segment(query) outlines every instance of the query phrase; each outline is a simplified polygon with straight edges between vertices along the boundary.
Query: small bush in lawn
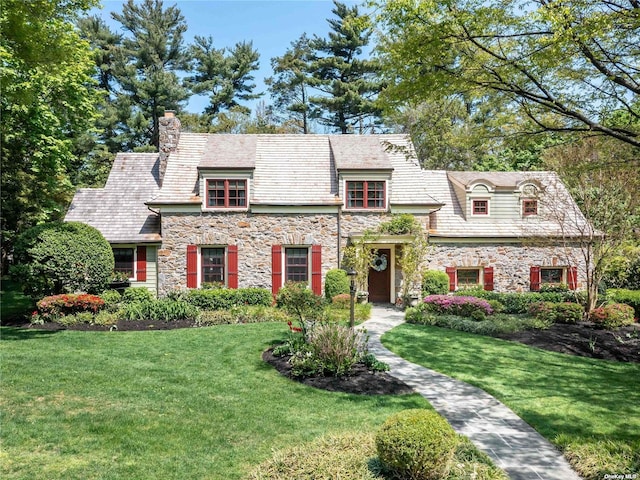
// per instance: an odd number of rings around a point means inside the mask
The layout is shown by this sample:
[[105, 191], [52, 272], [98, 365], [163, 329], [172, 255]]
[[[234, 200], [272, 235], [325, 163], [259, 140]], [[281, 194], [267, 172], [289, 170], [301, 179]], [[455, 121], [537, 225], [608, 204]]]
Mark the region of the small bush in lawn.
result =
[[127, 303], [136, 302], [141, 302], [154, 300], [154, 296], [150, 290], [145, 287], [130, 287], [124, 290], [122, 297], [122, 301]]
[[196, 325], [201, 326], [221, 325], [228, 324], [236, 324], [236, 316], [229, 311], [225, 310], [209, 310], [207, 311], [202, 311], [198, 317], [196, 321]]
[[71, 314], [69, 315], [64, 315], [56, 319], [56, 323], [57, 323], [63, 326], [73, 326], [82, 323], [76, 316], [76, 315]]
[[37, 302], [38, 313], [43, 320], [57, 321], [60, 317], [86, 311], [96, 312], [105, 305], [103, 299], [96, 295], [86, 294], [63, 294], [46, 297]]
[[345, 294], [349, 294], [350, 290], [350, 281], [346, 271], [342, 269], [332, 269], [327, 272], [325, 278], [325, 297], [328, 299], [333, 299], [336, 295]]
[[431, 410], [417, 409], [412, 409], [399, 412], [391, 416], [383, 425], [376, 436], [376, 446], [379, 458], [384, 468], [399, 479], [416, 480], [433, 480], [446, 478], [451, 466], [458, 442], [456, 433], [443, 417]]
[[583, 306], [575, 303], [565, 302], [555, 304], [553, 308], [555, 315], [554, 321], [557, 323], [575, 324], [583, 320], [585, 310]]
[[493, 310], [487, 300], [469, 296], [430, 295], [424, 298], [424, 302], [432, 312], [445, 314], [458, 315], [469, 317], [475, 311], [480, 310], [486, 315], [491, 315]]
[[600, 308], [595, 309], [589, 313], [590, 320], [608, 329], [615, 329], [626, 325], [630, 325], [634, 323], [634, 309], [629, 305], [617, 303], [613, 303]]
[[445, 272], [434, 270], [427, 270], [424, 274], [422, 280], [422, 292], [423, 296], [434, 295], [443, 295], [448, 293], [449, 289], [449, 277]]
[[334, 305], [341, 308], [350, 308], [350, 303], [351, 299], [350, 294], [340, 294], [333, 296], [331, 299], [332, 305]]

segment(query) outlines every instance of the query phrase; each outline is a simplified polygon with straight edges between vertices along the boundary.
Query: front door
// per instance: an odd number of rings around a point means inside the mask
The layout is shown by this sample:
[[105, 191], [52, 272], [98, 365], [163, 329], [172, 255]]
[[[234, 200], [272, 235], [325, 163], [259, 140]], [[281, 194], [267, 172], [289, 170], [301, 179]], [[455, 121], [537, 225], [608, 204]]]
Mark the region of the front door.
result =
[[368, 282], [369, 302], [377, 302], [390, 303], [391, 285], [391, 253], [390, 249], [378, 249], [373, 265], [369, 270]]

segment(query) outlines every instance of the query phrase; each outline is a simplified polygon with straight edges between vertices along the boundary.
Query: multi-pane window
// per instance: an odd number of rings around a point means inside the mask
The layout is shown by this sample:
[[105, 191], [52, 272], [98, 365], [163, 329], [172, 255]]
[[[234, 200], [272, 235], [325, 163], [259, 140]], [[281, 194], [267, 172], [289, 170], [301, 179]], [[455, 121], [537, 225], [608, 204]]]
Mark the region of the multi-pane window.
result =
[[115, 263], [114, 271], [125, 274], [129, 278], [134, 278], [134, 248], [113, 248], [113, 252]]
[[302, 282], [308, 282], [309, 278], [308, 273], [308, 248], [291, 247], [293, 248], [285, 248], [285, 274], [286, 272], [285, 281]]
[[457, 269], [457, 284], [461, 286], [480, 285], [480, 269]]
[[378, 209], [385, 208], [385, 181], [346, 181], [347, 195], [347, 208], [355, 208]]
[[533, 199], [529, 199], [527, 200], [523, 200], [523, 216], [528, 216], [537, 215], [538, 213], [538, 205], [537, 200]]
[[558, 284], [563, 283], [563, 276], [564, 268], [540, 268], [540, 282], [543, 284]]
[[226, 179], [209, 179], [207, 182], [207, 207], [212, 208], [242, 208], [247, 206], [247, 182], [243, 179], [232, 180]]
[[201, 248], [201, 283], [225, 283], [225, 248]]
[[473, 215], [488, 215], [489, 211], [489, 201], [487, 200], [473, 200], [472, 205], [472, 211]]

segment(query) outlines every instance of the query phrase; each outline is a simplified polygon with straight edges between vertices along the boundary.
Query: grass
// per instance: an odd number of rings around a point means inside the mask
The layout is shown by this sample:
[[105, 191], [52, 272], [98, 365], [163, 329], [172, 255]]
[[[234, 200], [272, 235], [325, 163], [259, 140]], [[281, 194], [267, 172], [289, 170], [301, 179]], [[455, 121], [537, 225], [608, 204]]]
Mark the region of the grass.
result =
[[313, 440], [322, 435], [352, 431], [374, 431], [391, 413], [408, 408], [430, 408], [420, 395], [398, 396], [361, 396], [327, 392], [302, 385], [284, 378], [259, 358], [264, 349], [284, 339], [287, 326], [280, 324], [248, 324], [164, 331], [134, 332], [86, 332], [70, 331], [50, 332], [2, 327], [0, 347], [3, 395], [0, 400], [2, 448], [0, 455], [0, 478], [12, 479], [241, 479], [258, 464], [270, 457], [275, 450]]
[[404, 324], [383, 335], [383, 343], [394, 352], [408, 360], [477, 386], [493, 395], [509, 407], [544, 436], [565, 451], [565, 455], [585, 478], [601, 478], [608, 473], [638, 473], [640, 469], [640, 364], [615, 362], [578, 357], [551, 352], [493, 338], [429, 326]]

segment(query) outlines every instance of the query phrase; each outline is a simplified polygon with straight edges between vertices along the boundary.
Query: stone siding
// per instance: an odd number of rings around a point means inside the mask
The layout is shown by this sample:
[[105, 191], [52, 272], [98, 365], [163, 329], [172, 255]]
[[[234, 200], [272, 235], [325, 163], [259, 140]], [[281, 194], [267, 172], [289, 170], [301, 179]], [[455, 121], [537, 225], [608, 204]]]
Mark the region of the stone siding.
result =
[[[323, 280], [328, 269], [339, 268], [338, 247], [342, 256], [350, 234], [362, 233], [368, 229], [375, 230], [380, 223], [391, 218], [390, 214], [341, 212], [339, 240], [338, 235], [338, 214], [257, 214], [249, 212], [232, 212], [208, 213], [166, 213], [162, 215], [163, 245], [158, 251], [158, 289], [160, 295], [165, 295], [172, 290], [186, 288], [186, 253], [188, 245], [211, 246], [238, 245], [238, 287], [259, 287], [271, 289], [271, 246], [276, 245], [310, 245], [318, 244], [322, 246], [322, 272]], [[555, 266], [577, 265], [579, 270], [578, 288], [584, 288], [584, 264], [577, 260], [578, 249], [568, 249], [557, 246], [531, 246], [524, 244], [479, 244], [461, 243], [451, 244], [434, 242], [425, 262], [425, 267], [444, 271], [447, 266], [494, 266], [494, 287], [496, 291], [529, 291], [529, 269], [532, 265]], [[396, 244], [395, 290], [399, 292], [402, 282], [402, 274], [397, 264], [399, 251]], [[426, 215], [417, 217], [424, 226], [428, 219]], [[388, 248], [395, 249], [391, 243]]]
[[522, 292], [530, 290], [530, 267], [535, 265], [546, 266], [578, 266], [578, 289], [585, 289], [584, 262], [580, 260], [580, 250], [576, 248], [569, 248], [561, 246], [531, 246], [524, 244], [478, 244], [460, 243], [458, 244], [434, 244], [426, 263], [427, 268], [444, 271], [446, 267], [463, 267], [490, 266], [494, 268], [494, 290], [502, 292]]

